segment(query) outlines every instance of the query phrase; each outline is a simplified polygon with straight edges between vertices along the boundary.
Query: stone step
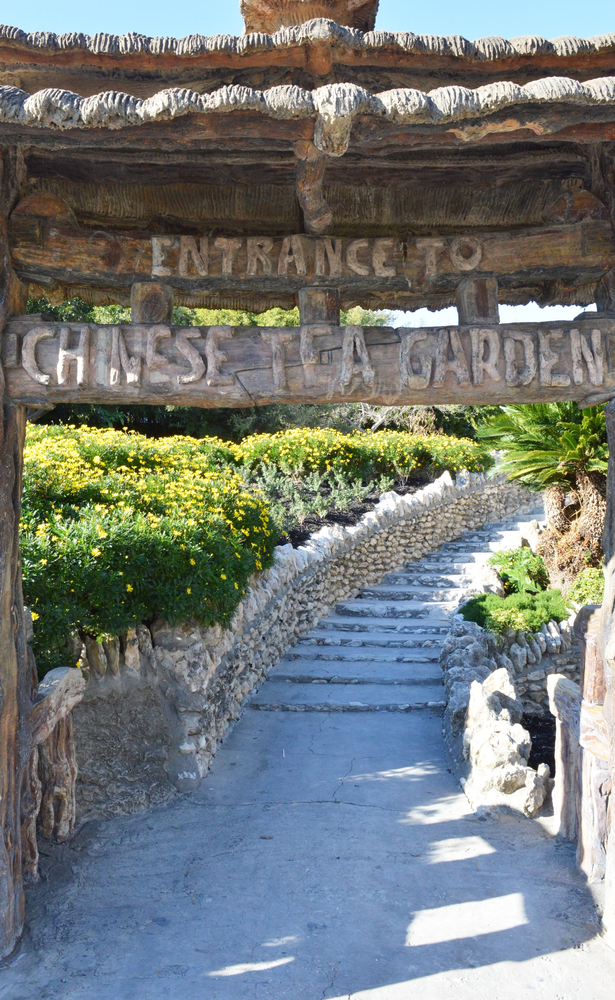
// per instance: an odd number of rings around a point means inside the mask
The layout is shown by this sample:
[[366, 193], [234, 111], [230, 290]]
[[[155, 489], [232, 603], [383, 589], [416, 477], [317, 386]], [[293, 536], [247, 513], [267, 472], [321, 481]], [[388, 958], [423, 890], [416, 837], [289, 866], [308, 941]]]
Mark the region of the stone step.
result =
[[284, 661], [274, 667], [269, 675], [269, 682], [313, 683], [378, 684], [409, 686], [442, 684], [442, 671], [438, 663], [417, 663], [411, 664], [375, 661], [369, 662], [340, 662], [306, 661], [302, 660], [289, 663]]
[[[379, 591], [384, 587], [390, 588], [397, 587], [401, 590], [407, 587], [438, 588], [452, 588], [463, 587], [467, 581], [473, 579], [472, 575], [467, 573], [447, 574], [434, 572], [430, 573], [424, 570], [410, 570], [397, 574], [391, 574], [383, 578], [380, 584], [376, 585]], [[371, 592], [373, 588], [364, 588], [360, 593]]]
[[373, 587], [362, 588], [356, 600], [375, 600], [390, 603], [390, 600], [416, 603], [418, 601], [425, 603], [442, 602], [446, 603], [458, 600], [464, 588], [458, 587], [442, 589], [436, 587], [430, 588], [414, 586], [406, 586], [385, 584]]
[[356, 685], [339, 683], [333, 684], [296, 683], [280, 681], [267, 681], [251, 699], [250, 706], [254, 709], [298, 711], [407, 711], [431, 707], [444, 709], [445, 693], [442, 685], [419, 685], [411, 686], [371, 684]]
[[393, 633], [410, 633], [423, 632], [427, 638], [429, 634], [446, 634], [450, 627], [450, 616], [443, 614], [436, 618], [433, 614], [433, 608], [425, 609], [425, 614], [411, 620], [387, 620], [380, 617], [357, 619], [333, 613], [319, 623], [319, 628], [334, 631], [365, 634], [370, 632]]
[[335, 606], [335, 613], [342, 618], [370, 618], [376, 620], [383, 618], [398, 619], [420, 619], [426, 617], [439, 606], [446, 612], [446, 602], [437, 601], [429, 602], [429, 607], [413, 601], [388, 601], [356, 600], [340, 603]]
[[386, 663], [422, 663], [439, 662], [439, 648], [432, 649], [426, 648], [407, 649], [402, 652], [395, 649], [389, 650], [386, 646], [381, 648], [373, 646], [317, 646], [311, 645], [303, 646], [297, 645], [285, 655], [281, 663], [288, 662], [312, 660], [323, 662], [371, 662], [376, 661]]
[[434, 633], [417, 630], [409, 637], [405, 636], [397, 639], [388, 632], [381, 634], [373, 632], [363, 633], [360, 639], [355, 632], [340, 632], [336, 630], [323, 630], [317, 634], [310, 634], [300, 640], [294, 648], [298, 649], [304, 646], [316, 647], [320, 649], [333, 648], [359, 648], [363, 649], [384, 648], [391, 644], [391, 648], [418, 649], [428, 649], [432, 647], [439, 649], [444, 640], [444, 636], [448, 630], [448, 625]]

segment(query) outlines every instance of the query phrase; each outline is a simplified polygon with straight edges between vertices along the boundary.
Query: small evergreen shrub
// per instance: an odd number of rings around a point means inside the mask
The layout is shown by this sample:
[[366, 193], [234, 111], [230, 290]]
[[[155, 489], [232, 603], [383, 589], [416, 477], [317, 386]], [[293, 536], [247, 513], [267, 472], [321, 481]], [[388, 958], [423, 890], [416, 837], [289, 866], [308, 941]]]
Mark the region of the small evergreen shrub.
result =
[[552, 620], [559, 622], [564, 620], [570, 615], [564, 598], [559, 590], [546, 590], [534, 594], [524, 593], [513, 594], [505, 598], [489, 593], [477, 595], [460, 608], [460, 612], [465, 620], [472, 621], [493, 632], [500, 634], [509, 628], [526, 631], [536, 632], [545, 624]]
[[594, 568], [587, 568], [581, 571], [573, 585], [570, 588], [567, 595], [569, 601], [579, 605], [592, 604], [602, 604], [604, 593], [604, 574], [602, 569]]
[[546, 567], [541, 557], [533, 553], [528, 546], [513, 549], [501, 550], [490, 557], [489, 564], [497, 568], [500, 577], [504, 585], [505, 593], [535, 593], [541, 590], [546, 590], [549, 586], [549, 575]]

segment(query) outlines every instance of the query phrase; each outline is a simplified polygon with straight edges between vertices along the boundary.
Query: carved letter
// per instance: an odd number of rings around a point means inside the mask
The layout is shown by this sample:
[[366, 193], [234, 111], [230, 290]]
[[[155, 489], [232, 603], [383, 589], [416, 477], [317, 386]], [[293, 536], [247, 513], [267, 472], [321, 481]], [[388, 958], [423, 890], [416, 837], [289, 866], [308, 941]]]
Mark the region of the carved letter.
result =
[[191, 236], [181, 236], [179, 241], [180, 245], [178, 268], [179, 276], [189, 278], [190, 276], [190, 259], [191, 257], [196, 270], [200, 276], [208, 276], [208, 241], [207, 237], [201, 237], [198, 250], [195, 238]]
[[39, 341], [49, 338], [54, 336], [53, 331], [43, 327], [36, 327], [29, 331], [24, 338], [22, 348], [22, 363], [23, 367], [30, 377], [37, 382], [43, 385], [48, 385], [50, 380], [50, 376], [42, 373], [38, 367], [36, 360], [36, 347]]
[[214, 326], [209, 328], [207, 335], [205, 351], [207, 362], [207, 376], [206, 381], [209, 386], [221, 386], [234, 384], [235, 380], [234, 374], [222, 374], [219, 368], [220, 364], [228, 361], [227, 353], [219, 350], [219, 341], [233, 337], [233, 328], [229, 326]]
[[160, 325], [147, 329], [146, 359], [146, 366], [153, 369], [162, 367], [168, 365], [168, 357], [157, 352], [158, 340], [170, 338], [172, 335], [170, 327]]
[[578, 385], [583, 383], [584, 379], [582, 359], [586, 364], [591, 385], [603, 385], [604, 375], [603, 356], [600, 331], [596, 329], [591, 331], [591, 349], [587, 341], [586, 336], [576, 329], [572, 329], [570, 334], [574, 384]]
[[174, 243], [174, 237], [168, 236], [161, 236], [159, 237], [152, 237], [151, 241], [152, 251], [152, 268], [151, 273], [152, 277], [167, 277], [172, 275], [172, 269], [165, 264], [165, 256], [166, 248], [170, 248]]
[[420, 366], [420, 371], [417, 375], [413, 370], [411, 352], [413, 347], [417, 344], [428, 340], [428, 335], [425, 330], [408, 330], [400, 329], [401, 340], [400, 345], [400, 368], [402, 385], [417, 389], [422, 389], [428, 387], [430, 381], [432, 366], [432, 359], [427, 353], [420, 353], [416, 356]]
[[[498, 331], [493, 329], [474, 329], [470, 329], [471, 343], [472, 380], [475, 385], [483, 384], [483, 374], [485, 373], [495, 382], [500, 381], [501, 375], [497, 368], [500, 352], [500, 339]], [[487, 358], [484, 357], [485, 345], [487, 345], [488, 351]]]
[[127, 384], [139, 385], [141, 375], [141, 358], [128, 356], [124, 335], [119, 327], [113, 327], [111, 331], [112, 341], [110, 371], [110, 385], [120, 385], [121, 368], [125, 371]]
[[314, 349], [313, 340], [314, 336], [326, 336], [331, 335], [332, 331], [331, 325], [323, 324], [311, 324], [300, 327], [300, 358], [303, 365], [318, 364], [318, 357]]
[[176, 335], [176, 345], [178, 350], [190, 362], [191, 370], [187, 375], [177, 375], [178, 386], [199, 381], [205, 373], [205, 364], [201, 355], [197, 349], [190, 342], [191, 339], [199, 338], [201, 334], [200, 330], [183, 330]]
[[69, 378], [71, 360], [77, 362], [77, 385], [83, 386], [88, 384], [89, 353], [89, 339], [90, 331], [88, 326], [81, 328], [78, 347], [72, 350], [67, 347], [71, 330], [68, 326], [60, 328], [60, 342], [57, 366], [57, 377], [59, 385], [66, 384]]
[[[440, 387], [445, 384], [446, 375], [449, 371], [453, 373], [458, 384], [467, 384], [470, 380], [466, 356], [460, 341], [458, 332], [454, 329], [442, 329], [438, 331], [437, 338], [433, 386]], [[453, 357], [449, 360], [449, 349], [452, 353]]]
[[396, 242], [394, 239], [375, 239], [372, 255], [372, 262], [375, 275], [382, 277], [395, 277], [397, 268], [393, 265], [386, 265], [386, 258], [390, 248], [394, 247]]
[[266, 274], [271, 274], [272, 270], [272, 265], [269, 255], [273, 246], [273, 239], [266, 237], [252, 237], [247, 239], [247, 275], [257, 275], [257, 263], [260, 261], [262, 266], [262, 272]]
[[437, 251], [442, 249], [445, 245], [443, 240], [423, 238], [424, 239], [417, 239], [415, 243], [417, 250], [424, 252], [425, 268], [424, 278], [428, 280], [436, 276], [437, 272]]
[[357, 256], [359, 250], [369, 246], [369, 242], [367, 239], [353, 240], [347, 248], [347, 264], [348, 268], [359, 275], [366, 276], [370, 274], [370, 269], [368, 265], [360, 263]]
[[570, 385], [570, 378], [568, 375], [559, 373], [552, 373], [553, 367], [560, 359], [557, 353], [551, 350], [550, 339], [562, 339], [562, 330], [554, 330], [546, 332], [539, 330], [539, 363], [540, 381], [543, 385], [564, 387]]
[[472, 238], [465, 237], [461, 237], [452, 241], [449, 250], [450, 258], [453, 265], [457, 270], [464, 271], [474, 270], [479, 264], [482, 257], [482, 248], [478, 241]]
[[307, 273], [302, 241], [300, 236], [292, 236], [283, 238], [283, 240], [278, 261], [278, 274], [283, 275], [288, 275], [288, 268], [291, 263], [294, 265], [297, 275], [304, 275]]
[[[354, 375], [361, 375], [364, 383], [369, 386], [374, 385], [375, 375], [366, 346], [362, 326], [347, 326], [344, 330], [341, 369], [339, 379], [340, 386], [344, 387], [349, 385]], [[355, 362], [355, 349], [360, 361]]]
[[[534, 342], [530, 334], [520, 333], [507, 333], [504, 342], [505, 370], [505, 380], [508, 385], [529, 385], [537, 374], [537, 366]], [[524, 367], [518, 372], [515, 354], [515, 341], [522, 344], [524, 356]]]
[[267, 343], [271, 344], [272, 350], [272, 362], [273, 380], [274, 386], [277, 391], [283, 391], [287, 386], [287, 382], [285, 362], [285, 344], [289, 343], [292, 339], [294, 334], [289, 331], [277, 330], [261, 330], [261, 336]]
[[231, 276], [232, 272], [234, 257], [236, 253], [241, 247], [241, 239], [218, 237], [215, 241], [214, 246], [222, 251], [222, 263], [221, 270], [223, 276]]
[[342, 253], [343, 241], [339, 239], [322, 238], [316, 243], [315, 252], [315, 276], [326, 276], [325, 261], [325, 252], [329, 268], [329, 276], [341, 276], [342, 270]]

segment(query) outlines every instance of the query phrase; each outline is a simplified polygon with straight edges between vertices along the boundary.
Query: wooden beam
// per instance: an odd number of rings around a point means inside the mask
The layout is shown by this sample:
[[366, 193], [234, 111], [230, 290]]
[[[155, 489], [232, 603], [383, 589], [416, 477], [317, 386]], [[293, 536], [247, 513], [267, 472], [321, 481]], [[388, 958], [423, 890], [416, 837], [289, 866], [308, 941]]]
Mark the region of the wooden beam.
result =
[[46, 323], [29, 315], [10, 320], [5, 330], [2, 347], [8, 397], [17, 403], [37, 407], [65, 402], [174, 404], [207, 407], [233, 407], [284, 401], [299, 403], [350, 401], [397, 404], [542, 402], [575, 399], [588, 403], [615, 397], [615, 320], [589, 314], [571, 323], [496, 324], [490, 321], [462, 327], [393, 329], [377, 327], [338, 327], [327, 324], [289, 328], [173, 327], [165, 324], [104, 326], [88, 323]]
[[423, 237], [316, 237], [303, 234], [246, 236], [232, 232], [219, 236], [114, 232], [84, 229], [42, 213], [38, 203], [13, 215], [10, 226], [12, 264], [20, 277], [44, 288], [62, 287], [68, 297], [85, 286], [115, 294], [127, 293], [134, 282], [161, 281], [174, 289], [176, 302], [206, 303], [218, 296], [233, 296], [238, 303], [258, 297], [283, 306], [304, 286], [337, 286], [344, 302], [378, 295], [384, 307], [389, 299], [401, 308], [405, 302], [415, 308], [439, 295], [455, 295], [459, 286], [471, 279], [495, 279], [505, 290], [549, 281], [572, 289], [597, 283], [615, 266], [615, 243], [610, 221], [598, 220], [500, 232]]

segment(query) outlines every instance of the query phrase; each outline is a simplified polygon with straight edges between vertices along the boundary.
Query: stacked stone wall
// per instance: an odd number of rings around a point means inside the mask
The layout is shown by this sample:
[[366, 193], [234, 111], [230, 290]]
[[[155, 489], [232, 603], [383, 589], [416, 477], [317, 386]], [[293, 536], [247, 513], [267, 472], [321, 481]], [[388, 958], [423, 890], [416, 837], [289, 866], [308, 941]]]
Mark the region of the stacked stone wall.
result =
[[[288, 545], [276, 548], [274, 567], [254, 577], [230, 627], [202, 629], [192, 620], [174, 628], [161, 620], [128, 633], [108, 656], [104, 650], [83, 650], [82, 663], [89, 678], [83, 703], [75, 710], [75, 731], [80, 772], [79, 800], [82, 816], [126, 812], [167, 799], [176, 790], [196, 789], [230, 723], [237, 719], [248, 695], [302, 634], [314, 627], [336, 604], [447, 542], [457, 539], [463, 532], [510, 516], [513, 512], [534, 507], [528, 492], [506, 481], [468, 473], [458, 475], [455, 483], [447, 473], [413, 495], [385, 494], [374, 508], [355, 527], [328, 526], [313, 534], [306, 544], [295, 549]], [[138, 761], [139, 739], [152, 770], [153, 788], [143, 788]], [[135, 735], [130, 756], [123, 759], [122, 732]], [[156, 692], [161, 707], [152, 713], [150, 691]], [[163, 755], [169, 781], [161, 780]]]

